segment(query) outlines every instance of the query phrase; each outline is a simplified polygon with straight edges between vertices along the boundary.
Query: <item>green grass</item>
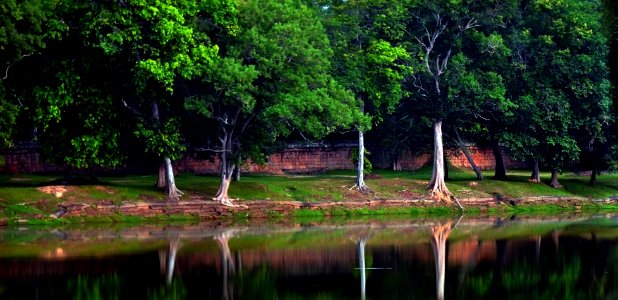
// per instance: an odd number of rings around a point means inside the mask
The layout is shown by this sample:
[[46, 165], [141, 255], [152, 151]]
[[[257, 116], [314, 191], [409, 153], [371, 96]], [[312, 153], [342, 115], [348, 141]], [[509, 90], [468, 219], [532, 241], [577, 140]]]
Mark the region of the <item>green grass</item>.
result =
[[[375, 170], [373, 176], [365, 181], [375, 193], [363, 194], [349, 189], [354, 185], [355, 172], [351, 170], [333, 171], [317, 175], [287, 175], [283, 176], [261, 175], [243, 176], [240, 182], [233, 182], [229, 192], [230, 196], [240, 200], [305, 201], [332, 201], [386, 199], [396, 199], [427, 196], [425, 187], [430, 176], [431, 169], [427, 167], [413, 172], [398, 172], [383, 170]], [[93, 184], [72, 185], [67, 187], [67, 191], [60, 197], [41, 191], [44, 187], [57, 184], [58, 177], [33, 175], [0, 175], [0, 216], [5, 218], [45, 216], [56, 210], [59, 203], [67, 202], [82, 203], [103, 203], [118, 204], [137, 201], [156, 202], [165, 201], [164, 194], [155, 188], [156, 176], [103, 177]], [[483, 173], [487, 179], [478, 182], [471, 170], [450, 167], [448, 186], [458, 198], [499, 196], [509, 199], [515, 199], [536, 196], [552, 196], [583, 197], [595, 199], [605, 199], [618, 196], [618, 174], [604, 174], [598, 177], [598, 184], [592, 187], [588, 185], [589, 178], [570, 174], [562, 174], [559, 179], [563, 187], [558, 189], [552, 188], [545, 184], [549, 181], [550, 173], [542, 173], [541, 177], [544, 183], [536, 184], [528, 182], [529, 171], [509, 171], [507, 181], [492, 180], [490, 171]], [[349, 216], [380, 215], [398, 213], [413, 215], [418, 214], [443, 214], [452, 212], [452, 208], [406, 208], [400, 211], [377, 209], [335, 209], [328, 211], [317, 211], [301, 210], [294, 213], [296, 217]], [[186, 174], [179, 174], [176, 179], [178, 187], [188, 195], [184, 199], [211, 199], [218, 189], [219, 176], [206, 176]], [[489, 210], [490, 213], [510, 212], [521, 213], [552, 213], [565, 208], [560, 206], [537, 207], [516, 206]], [[119, 217], [112, 222], [132, 222], [130, 218]], [[606, 205], [595, 209], [611, 210], [615, 208]], [[273, 218], [282, 217], [277, 213], [268, 213]], [[471, 209], [468, 213], [479, 213], [478, 210]], [[238, 219], [246, 218], [246, 214], [238, 217]]]

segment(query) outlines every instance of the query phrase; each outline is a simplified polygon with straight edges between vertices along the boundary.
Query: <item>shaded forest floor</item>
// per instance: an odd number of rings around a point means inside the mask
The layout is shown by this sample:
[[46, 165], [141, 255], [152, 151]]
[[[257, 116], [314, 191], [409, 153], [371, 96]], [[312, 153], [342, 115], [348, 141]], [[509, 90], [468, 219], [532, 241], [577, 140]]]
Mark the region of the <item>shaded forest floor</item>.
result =
[[[120, 205], [130, 203], [165, 203], [164, 193], [154, 187], [156, 175], [115, 177], [103, 177], [94, 182], [78, 178], [67, 180], [58, 176], [44, 175], [0, 175], [0, 217], [10, 218], [22, 215], [49, 215], [58, 209], [58, 205], [67, 203]], [[431, 174], [429, 167], [413, 172], [400, 172], [377, 170], [366, 178], [366, 183], [375, 191], [367, 195], [350, 189], [354, 184], [354, 171], [335, 171], [313, 175], [286, 175], [282, 176], [262, 175], [243, 176], [239, 182], [233, 182], [230, 189], [230, 196], [236, 199], [236, 203], [253, 200], [319, 202], [397, 199], [417, 199], [427, 197], [425, 187]], [[528, 181], [529, 171], [509, 171], [507, 181], [491, 180], [491, 170], [484, 173], [487, 179], [478, 181], [471, 170], [450, 168], [448, 187], [459, 199], [492, 197], [503, 199], [517, 199], [542, 196], [583, 197], [593, 199], [618, 199], [618, 174], [604, 174], [598, 177], [596, 186], [588, 186], [589, 177], [564, 173], [559, 178], [562, 188], [556, 189], [548, 185], [550, 173], [541, 173], [542, 183], [536, 184]], [[207, 176], [187, 174], [179, 174], [176, 179], [179, 188], [185, 192], [182, 201], [210, 200], [217, 191], [219, 180], [218, 176]]]

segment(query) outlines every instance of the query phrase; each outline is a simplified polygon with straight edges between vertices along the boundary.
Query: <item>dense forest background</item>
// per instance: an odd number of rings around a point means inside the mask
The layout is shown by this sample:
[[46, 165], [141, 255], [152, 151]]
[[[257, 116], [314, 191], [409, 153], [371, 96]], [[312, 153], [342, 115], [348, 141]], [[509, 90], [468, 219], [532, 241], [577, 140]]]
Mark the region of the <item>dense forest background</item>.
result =
[[[524, 0], [474, 1], [468, 0], [344, 1], [308, 0], [114, 1], [98, 1], [7, 0], [0, 3], [0, 146], [8, 149], [25, 140], [40, 143], [45, 159], [74, 169], [116, 168], [131, 163], [150, 163], [159, 168], [159, 185], [176, 199], [181, 195], [174, 182], [173, 162], [189, 149], [201, 149], [221, 157], [221, 186], [216, 198], [224, 204], [234, 171], [246, 158], [263, 163], [267, 154], [292, 141], [358, 141], [356, 189], [370, 192], [363, 180], [367, 157], [364, 140], [386, 153], [395, 169], [401, 153], [427, 151], [433, 152], [432, 194], [439, 197], [451, 195], [445, 184], [444, 149], [465, 149], [470, 143], [493, 148], [496, 160], [495, 179], [507, 178], [500, 151], [530, 163], [532, 181], [539, 181], [539, 169], [552, 171], [551, 186], [558, 186], [558, 174], [565, 170], [591, 170], [591, 184], [600, 172], [616, 170], [618, 158], [617, 125], [615, 121], [618, 74], [617, 4], [608, 0]], [[481, 174], [469, 158], [480, 180]]]

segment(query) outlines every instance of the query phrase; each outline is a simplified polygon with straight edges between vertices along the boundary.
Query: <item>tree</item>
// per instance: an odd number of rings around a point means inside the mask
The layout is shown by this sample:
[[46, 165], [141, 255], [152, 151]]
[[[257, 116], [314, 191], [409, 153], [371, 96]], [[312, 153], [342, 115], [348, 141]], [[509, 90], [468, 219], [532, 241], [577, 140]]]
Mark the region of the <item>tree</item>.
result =
[[606, 40], [602, 33], [601, 26], [600, 3], [596, 1], [562, 1], [558, 3], [539, 1], [525, 7], [527, 17], [509, 37], [509, 41], [515, 50], [512, 61], [517, 68], [509, 90], [517, 106], [517, 117], [512, 130], [506, 135], [512, 152], [521, 157], [530, 157], [535, 163], [532, 181], [538, 181], [538, 164], [541, 159], [548, 164], [552, 171], [550, 186], [559, 187], [558, 172], [578, 158], [581, 150], [578, 140], [593, 141], [601, 136], [603, 126], [609, 122], [609, 86], [607, 69], [604, 62], [607, 55]]
[[[31, 68], [27, 75], [32, 80], [31, 95], [27, 98], [32, 100], [25, 109], [31, 116], [37, 129], [37, 138], [41, 144], [47, 159], [66, 166], [83, 169], [97, 166], [111, 168], [118, 166], [122, 161], [124, 155], [120, 146], [120, 133], [123, 116], [120, 103], [113, 100], [121, 96], [117, 91], [122, 83], [118, 78], [122, 78], [122, 69], [118, 67], [116, 61], [103, 58], [102, 51], [88, 45], [91, 41], [83, 39], [80, 27], [71, 27], [64, 33], [61, 41], [47, 43], [47, 48], [32, 60]], [[66, 23], [78, 24], [87, 7], [77, 5], [69, 6], [57, 10]]]
[[[327, 1], [319, 4], [327, 26], [327, 30], [335, 52], [334, 63], [334, 76], [348, 89], [354, 93], [360, 111], [377, 124], [382, 121], [384, 114], [391, 113], [405, 93], [402, 84], [405, 75], [411, 71], [402, 61], [410, 56], [405, 49], [397, 44], [402, 42], [405, 29], [404, 25], [405, 11], [401, 3], [389, 1]], [[365, 150], [364, 143], [364, 133], [370, 129], [369, 124], [357, 124], [356, 128], [358, 132], [358, 153], [356, 182], [354, 188], [366, 193], [371, 191], [364, 181]]]
[[[315, 11], [295, 1], [254, 0], [239, 4], [238, 32], [218, 37], [222, 58], [215, 62], [203, 79], [204, 84], [198, 82], [187, 92], [193, 96], [186, 107], [215, 123], [219, 129], [216, 137], [221, 145], [217, 150], [221, 155], [221, 181], [215, 200], [225, 205], [232, 205], [228, 194], [231, 178], [240, 149], [253, 149], [247, 153], [255, 157], [267, 150], [262, 146], [277, 137], [297, 132], [308, 138], [322, 136], [339, 128], [347, 126], [360, 117], [350, 94], [329, 75], [331, 51], [324, 29], [317, 16]], [[250, 131], [260, 133], [247, 140]]]
[[170, 200], [176, 201], [183, 193], [176, 188], [171, 160], [179, 156], [184, 147], [181, 141], [175, 113], [183, 108], [182, 97], [174, 97], [175, 85], [182, 79], [190, 80], [202, 76], [215, 59], [219, 48], [211, 43], [206, 31], [210, 25], [224, 28], [233, 26], [235, 7], [230, 1], [149, 1], [120, 1], [116, 3], [91, 3], [91, 11], [85, 15], [84, 20], [92, 20], [87, 23], [85, 34], [96, 37], [96, 45], [102, 49], [106, 55], [129, 67], [131, 71], [127, 79], [132, 91], [122, 100], [126, 107], [135, 111], [140, 123], [136, 130], [136, 135], [146, 141], [146, 149], [160, 156], [165, 170], [165, 183], [166, 191]]
[[459, 99], [450, 96], [449, 90], [457, 78], [457, 74], [448, 69], [451, 59], [461, 62], [465, 61], [465, 56], [461, 48], [463, 35], [466, 31], [473, 30], [479, 26], [477, 18], [467, 9], [471, 8], [460, 3], [443, 2], [421, 1], [410, 8], [410, 21], [407, 27], [409, 34], [410, 45], [413, 56], [418, 58], [414, 68], [415, 72], [409, 80], [417, 105], [423, 108], [423, 114], [433, 123], [434, 143], [432, 176], [428, 186], [432, 196], [441, 199], [450, 199], [453, 195], [448, 189], [444, 180], [444, 154], [442, 134], [442, 123], [457, 107], [456, 103]]
[[37, 57], [50, 41], [60, 39], [68, 26], [55, 16], [57, 2], [44, 0], [24, 1], [7, 0], [0, 3], [0, 116], [0, 147], [12, 146], [13, 142], [13, 133], [20, 110], [24, 105], [23, 101], [28, 91], [26, 87], [29, 80], [21, 76], [24, 72], [24, 67], [33, 57]]

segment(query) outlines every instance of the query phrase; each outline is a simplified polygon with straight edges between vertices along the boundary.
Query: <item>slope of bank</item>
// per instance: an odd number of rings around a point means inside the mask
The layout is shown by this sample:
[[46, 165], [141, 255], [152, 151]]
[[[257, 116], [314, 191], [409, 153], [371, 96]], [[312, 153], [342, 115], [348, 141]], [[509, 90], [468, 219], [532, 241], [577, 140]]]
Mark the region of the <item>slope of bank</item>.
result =
[[[162, 193], [153, 187], [155, 176], [133, 176], [109, 178], [101, 178], [96, 181], [89, 181], [83, 178], [59, 178], [52, 176], [0, 176], [0, 223], [44, 223], [93, 221], [122, 222], [154, 219], [158, 220], [179, 219], [196, 220], [230, 218], [259, 218], [346, 216], [406, 214], [410, 215], [429, 214], [449, 215], [461, 213], [452, 203], [438, 202], [426, 197], [425, 186], [429, 177], [429, 169], [416, 172], [399, 172], [379, 171], [367, 180], [374, 193], [363, 194], [350, 189], [354, 182], [353, 172], [339, 172], [315, 175], [271, 176], [248, 176], [232, 184], [230, 195], [236, 198], [237, 207], [227, 207], [219, 205], [210, 199], [217, 189], [218, 177], [181, 174], [178, 178], [178, 184], [186, 193], [179, 203], [166, 203]], [[517, 213], [544, 213], [612, 210], [618, 207], [618, 174], [603, 174], [595, 186], [589, 187], [585, 176], [565, 175], [561, 178], [562, 188], [554, 189], [543, 183], [539, 184], [528, 182], [526, 172], [509, 172], [509, 181], [476, 180], [473, 173], [467, 170], [453, 169], [447, 184], [453, 193], [460, 199], [468, 214]], [[543, 174], [542, 179], [549, 180], [549, 174]]]

